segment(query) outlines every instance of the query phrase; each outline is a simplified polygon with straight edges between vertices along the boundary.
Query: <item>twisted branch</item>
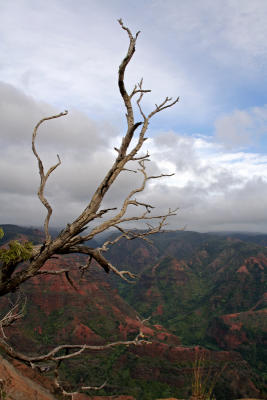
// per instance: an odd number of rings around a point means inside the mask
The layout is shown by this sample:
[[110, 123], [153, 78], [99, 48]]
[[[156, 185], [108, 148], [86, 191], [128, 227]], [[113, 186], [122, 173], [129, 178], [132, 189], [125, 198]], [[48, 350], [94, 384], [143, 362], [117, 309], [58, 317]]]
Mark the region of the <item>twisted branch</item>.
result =
[[0, 323], [0, 331], [4, 339], [7, 339], [7, 336], [6, 336], [3, 328], [11, 325], [18, 320], [23, 318], [24, 316], [25, 309], [26, 303], [26, 296], [22, 301], [22, 296], [20, 291], [19, 293], [14, 304], [12, 302], [11, 305], [11, 309], [1, 318]]
[[47, 210], [47, 215], [45, 219], [44, 226], [46, 241], [47, 244], [51, 242], [51, 237], [48, 230], [49, 221], [53, 210], [48, 201], [44, 195], [44, 191], [47, 180], [52, 172], [62, 163], [59, 156], [57, 153], [58, 162], [54, 165], [50, 167], [45, 174], [42, 161], [37, 151], [35, 146], [35, 142], [37, 134], [38, 129], [42, 123], [46, 121], [64, 116], [68, 114], [68, 111], [66, 111], [55, 115], [44, 118], [39, 121], [35, 127], [32, 136], [32, 150], [37, 159], [38, 163], [40, 178], [40, 184], [38, 192], [38, 196], [40, 200]]
[[[125, 280], [133, 279], [135, 275], [125, 270], [121, 271], [110, 263], [102, 254], [111, 243], [107, 244], [101, 248], [93, 249], [83, 243], [110, 228], [114, 228], [120, 231], [120, 238], [112, 241], [116, 243], [122, 237], [131, 240], [138, 237], [147, 240], [147, 236], [162, 230], [168, 218], [176, 214], [176, 210], [169, 210], [161, 215], [152, 215], [153, 205], [138, 200], [134, 197], [145, 190], [146, 185], [149, 180], [173, 175], [171, 174], [161, 174], [157, 176], [148, 176], [145, 169], [145, 161], [148, 161], [149, 153], [140, 156], [139, 152], [147, 138], [145, 136], [151, 119], [155, 114], [175, 105], [180, 98], [173, 100], [168, 97], [146, 116], [141, 106], [143, 96], [151, 90], [143, 89], [143, 79], [134, 87], [130, 94], [126, 91], [125, 82], [125, 74], [127, 67], [135, 52], [135, 47], [139, 32], [133, 35], [129, 28], [124, 25], [120, 18], [119, 23], [122, 29], [128, 34], [129, 44], [126, 54], [119, 67], [118, 74], [118, 83], [120, 94], [126, 110], [127, 129], [121, 141], [120, 147], [116, 148], [117, 156], [111, 167], [104, 178], [100, 183], [87, 205], [77, 218], [66, 226], [54, 240], [49, 233], [49, 223], [52, 212], [52, 208], [44, 194], [45, 186], [50, 175], [61, 163], [59, 156], [57, 163], [49, 168], [47, 172], [44, 171], [43, 163], [36, 149], [35, 145], [38, 129], [45, 121], [65, 116], [67, 111], [40, 120], [34, 129], [32, 137], [32, 150], [37, 159], [40, 177], [40, 184], [38, 192], [38, 197], [47, 210], [47, 214], [44, 222], [45, 244], [34, 246], [29, 262], [18, 269], [12, 269], [7, 280], [4, 275], [0, 276], [0, 296], [15, 290], [25, 281], [37, 275], [52, 273], [46, 270], [41, 270], [47, 260], [58, 254], [80, 253], [88, 255], [88, 262], [86, 266], [80, 267], [81, 275], [88, 269], [92, 258], [107, 272], [112, 271]], [[120, 209], [111, 217], [93, 227], [89, 225], [93, 221], [108, 215], [109, 211], [116, 211], [116, 207], [105, 209], [101, 209], [106, 194], [121, 172], [133, 172], [126, 167], [129, 161], [137, 161], [139, 165], [138, 172], [144, 177], [140, 187], [132, 190], [124, 200]], [[155, 227], [149, 225], [146, 233], [129, 232], [121, 224], [137, 221], [149, 222], [154, 220], [159, 222]], [[135, 123], [132, 100], [137, 96], [136, 102], [143, 120]], [[133, 216], [126, 216], [129, 206], [142, 207], [145, 211], [139, 215]], [[69, 270], [53, 271], [54, 275], [64, 274], [70, 283]], [[138, 136], [135, 144], [129, 151], [134, 135]], [[90, 233], [81, 234], [88, 228]]]

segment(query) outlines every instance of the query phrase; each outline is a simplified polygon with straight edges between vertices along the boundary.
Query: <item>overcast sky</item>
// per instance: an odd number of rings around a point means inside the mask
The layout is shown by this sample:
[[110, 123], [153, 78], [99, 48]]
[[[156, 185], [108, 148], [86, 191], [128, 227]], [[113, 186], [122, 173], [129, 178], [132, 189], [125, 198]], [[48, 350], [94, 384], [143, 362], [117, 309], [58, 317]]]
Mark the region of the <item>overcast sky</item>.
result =
[[[87, 204], [95, 187], [116, 156], [113, 147], [118, 145], [125, 128], [125, 114], [117, 86], [117, 69], [128, 47], [128, 38], [117, 22], [118, 17], [134, 32], [140, 30], [135, 56], [126, 74], [126, 83], [129, 90], [143, 76], [145, 87], [153, 91], [144, 98], [144, 108], [147, 113], [166, 96], [180, 96], [180, 103], [152, 118], [145, 149], [151, 153], [151, 171], [176, 172], [174, 177], [154, 182], [142, 196], [142, 200], [150, 201], [160, 213], [171, 207], [179, 207], [179, 214], [170, 221], [170, 228], [177, 229], [186, 226], [188, 230], [209, 231], [229, 230], [267, 232], [267, 4], [266, 0], [137, 0], [133, 1], [117, 0], [0, 0], [0, 153], [0, 223], [41, 226], [45, 213], [36, 195], [39, 179], [36, 160], [31, 151], [31, 136], [33, 128], [40, 118], [68, 109], [69, 116], [51, 121], [41, 128], [36, 145], [47, 168], [56, 161], [56, 153], [61, 156], [62, 164], [54, 173], [47, 186], [46, 194], [54, 209], [50, 225], [59, 226], [72, 221]], [[125, 172], [106, 199], [105, 205], [118, 206], [129, 189], [138, 184], [138, 177]]]

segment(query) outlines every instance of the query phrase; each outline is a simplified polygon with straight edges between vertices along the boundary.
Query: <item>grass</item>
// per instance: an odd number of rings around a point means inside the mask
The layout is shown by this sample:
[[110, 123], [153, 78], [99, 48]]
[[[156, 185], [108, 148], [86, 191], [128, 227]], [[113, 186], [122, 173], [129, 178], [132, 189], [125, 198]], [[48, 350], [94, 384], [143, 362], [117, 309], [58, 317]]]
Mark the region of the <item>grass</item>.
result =
[[216, 400], [216, 399], [213, 393], [217, 380], [224, 370], [227, 364], [225, 364], [218, 370], [214, 364], [210, 360], [206, 358], [206, 352], [203, 350], [196, 350], [196, 354], [195, 359], [193, 366], [192, 392], [191, 400]]

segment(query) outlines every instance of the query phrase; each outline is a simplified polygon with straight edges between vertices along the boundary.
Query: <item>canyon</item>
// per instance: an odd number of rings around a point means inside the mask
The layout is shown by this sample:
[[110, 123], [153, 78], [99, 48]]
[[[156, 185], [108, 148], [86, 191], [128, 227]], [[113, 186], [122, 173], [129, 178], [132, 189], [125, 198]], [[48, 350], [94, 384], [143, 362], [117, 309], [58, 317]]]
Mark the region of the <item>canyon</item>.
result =
[[[67, 388], [74, 388], [82, 383], [100, 385], [107, 379], [107, 385], [95, 398], [108, 399], [110, 395], [125, 396], [120, 399], [189, 398], [192, 387], [192, 378], [196, 361], [200, 353], [204, 360], [202, 367], [205, 374], [218, 375], [215, 390], [216, 400], [246, 397], [265, 398], [266, 390], [264, 383], [266, 336], [266, 309], [265, 278], [267, 263], [266, 236], [242, 238], [232, 235], [202, 234], [177, 231], [156, 235], [152, 245], [138, 239], [134, 241], [121, 241], [109, 251], [108, 257], [116, 266], [125, 265], [133, 272], [139, 274], [135, 285], [125, 284], [116, 277], [105, 274], [96, 264], [92, 264], [89, 271], [82, 278], [78, 267], [85, 262], [80, 256], [59, 256], [46, 262], [45, 269], [56, 270], [63, 267], [71, 267], [71, 279], [74, 285], [62, 276], [45, 275], [31, 279], [22, 288], [27, 300], [24, 319], [5, 330], [9, 342], [18, 349], [26, 353], [43, 353], [60, 343], [71, 343], [102, 344], [119, 340], [134, 339], [141, 327], [144, 337], [152, 343], [127, 348], [120, 346], [111, 351], [88, 353], [82, 357], [64, 363], [60, 369], [60, 375]], [[40, 231], [4, 225], [6, 242], [12, 239], [40, 242], [42, 235]], [[2, 312], [8, 308], [8, 304], [14, 295], [1, 299]], [[43, 380], [51, 383], [51, 374], [41, 374]], [[142, 319], [149, 317], [149, 321], [143, 324]], [[50, 386], [50, 395], [56, 396]]]

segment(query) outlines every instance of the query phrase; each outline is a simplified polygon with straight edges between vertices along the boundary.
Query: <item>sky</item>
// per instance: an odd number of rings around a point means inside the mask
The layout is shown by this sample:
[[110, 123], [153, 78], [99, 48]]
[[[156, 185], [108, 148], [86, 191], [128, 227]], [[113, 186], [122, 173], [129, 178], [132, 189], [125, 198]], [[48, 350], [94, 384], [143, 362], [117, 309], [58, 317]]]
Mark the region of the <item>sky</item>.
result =
[[[169, 219], [168, 229], [183, 229], [201, 231], [232, 231], [267, 232], [267, 4], [266, 0], [134, 0], [45, 0], [0, 0], [0, 196], [0, 224], [9, 223], [27, 226], [42, 226], [46, 212], [36, 195], [39, 183], [37, 162], [31, 150], [32, 129], [41, 118], [68, 110], [68, 116], [48, 122], [39, 129], [36, 145], [46, 169], [55, 163], [59, 153], [62, 163], [48, 180], [45, 193], [53, 208], [50, 226], [63, 226], [76, 218], [88, 203], [97, 185], [104, 176], [116, 156], [114, 147], [118, 146], [126, 127], [125, 112], [117, 85], [118, 66], [127, 52], [128, 38], [116, 20], [120, 17], [133, 33], [140, 30], [134, 57], [126, 71], [125, 83], [129, 92], [143, 76], [145, 89], [153, 90], [143, 100], [144, 111], [148, 113], [167, 96], [174, 98], [180, 96], [179, 103], [152, 118], [143, 151], [151, 154], [150, 173], [176, 173], [171, 177], [153, 181], [139, 197], [140, 201], [150, 202], [155, 208], [154, 215], [166, 212], [170, 208], [179, 208], [178, 215]], [[103, 207], [118, 207], [130, 190], [140, 184], [140, 175], [123, 172], [103, 203]], [[136, 121], [142, 120], [136, 109]]]

